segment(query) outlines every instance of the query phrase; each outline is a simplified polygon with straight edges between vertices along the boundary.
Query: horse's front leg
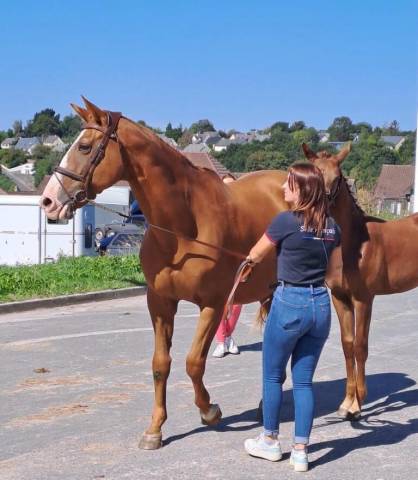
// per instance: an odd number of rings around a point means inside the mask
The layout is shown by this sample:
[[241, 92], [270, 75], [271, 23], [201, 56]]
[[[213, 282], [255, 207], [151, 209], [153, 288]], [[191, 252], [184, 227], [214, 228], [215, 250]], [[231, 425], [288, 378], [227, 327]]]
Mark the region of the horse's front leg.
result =
[[171, 300], [157, 295], [150, 288], [147, 293], [147, 302], [153, 325], [155, 340], [154, 354], [152, 364], [154, 383], [155, 396], [151, 424], [142, 436], [139, 443], [139, 448], [150, 450], [162, 447], [162, 436], [161, 427], [167, 418], [166, 401], [166, 393], [167, 381], [170, 371], [171, 359], [170, 352], [174, 323], [174, 317], [177, 310], [178, 301]]
[[354, 308], [350, 299], [345, 296], [337, 296], [333, 293], [332, 300], [339, 320], [340, 326], [341, 341], [343, 349], [346, 365], [346, 372], [347, 376], [346, 381], [346, 390], [345, 397], [338, 410], [338, 415], [344, 418], [348, 417], [350, 409], [356, 400], [356, 374], [354, 348], [355, 331], [354, 312]]
[[186, 362], [186, 370], [192, 381], [195, 392], [195, 403], [200, 410], [202, 423], [209, 425], [214, 425], [218, 423], [222, 415], [221, 411], [218, 405], [214, 404], [210, 404], [210, 397], [203, 383], [203, 377], [205, 370], [206, 360], [210, 346], [218, 326], [220, 318], [222, 314], [223, 306], [214, 308], [212, 307], [206, 307], [202, 308], [196, 332]]
[[373, 298], [364, 301], [355, 303], [355, 315], [356, 323], [354, 349], [354, 353], [356, 361], [356, 369], [357, 373], [356, 384], [356, 400], [349, 409], [349, 413], [356, 419], [360, 417], [361, 408], [367, 395], [367, 391], [365, 366], [368, 356], [368, 341], [372, 310]]

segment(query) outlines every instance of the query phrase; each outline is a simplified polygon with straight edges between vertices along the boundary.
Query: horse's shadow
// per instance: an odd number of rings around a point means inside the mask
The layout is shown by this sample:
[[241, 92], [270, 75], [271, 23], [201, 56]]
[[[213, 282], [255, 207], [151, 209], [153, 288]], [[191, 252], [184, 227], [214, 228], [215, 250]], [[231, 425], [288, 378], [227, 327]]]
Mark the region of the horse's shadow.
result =
[[262, 342], [260, 341], [261, 342], [257, 342], [249, 344], [244, 345], [240, 345], [239, 350], [240, 348], [240, 352], [249, 351], [261, 351], [262, 349]]
[[[418, 425], [418, 420], [413, 420], [404, 425], [389, 421], [382, 421], [376, 418], [383, 413], [400, 410], [406, 407], [418, 405], [418, 389], [402, 391], [417, 383], [402, 373], [388, 373], [386, 374], [375, 374], [367, 376], [368, 392], [367, 403], [373, 403], [381, 399], [381, 402], [371, 406], [365, 406], [362, 411], [362, 418], [360, 422], [352, 422], [353, 428], [360, 430], [366, 430], [366, 434], [350, 439], [339, 439], [323, 442], [313, 445], [309, 451], [316, 451], [326, 448], [331, 450], [312, 463], [313, 467], [328, 461], [340, 458], [355, 449], [384, 444], [397, 443], [407, 436], [417, 431]], [[322, 428], [345, 421], [334, 414], [344, 394], [346, 378], [336, 380], [315, 382], [314, 386], [316, 402], [315, 417], [325, 417], [325, 422], [319, 426]], [[258, 404], [255, 408], [233, 415], [224, 417], [218, 425], [214, 428], [218, 431], [248, 431], [260, 426], [258, 411]], [[292, 390], [285, 390], [283, 394], [283, 401], [281, 415], [281, 423], [294, 420]], [[171, 436], [164, 440], [164, 445], [191, 435], [205, 432], [209, 428], [205, 426], [196, 428], [187, 432]]]

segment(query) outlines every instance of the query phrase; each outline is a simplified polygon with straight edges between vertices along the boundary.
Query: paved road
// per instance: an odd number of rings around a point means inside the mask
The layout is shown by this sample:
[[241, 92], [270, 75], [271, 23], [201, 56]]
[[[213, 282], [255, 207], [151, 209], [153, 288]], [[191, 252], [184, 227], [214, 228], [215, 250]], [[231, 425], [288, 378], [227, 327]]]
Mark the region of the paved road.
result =
[[[217, 430], [200, 425], [197, 410], [194, 406], [191, 383], [185, 373], [184, 360], [195, 327], [197, 310], [192, 304], [182, 303], [179, 309], [172, 353], [173, 361], [168, 393], [169, 418], [164, 427], [165, 446], [161, 450], [149, 452], [137, 449], [138, 436], [147, 427], [153, 396], [150, 362], [153, 346], [153, 337], [143, 297], [108, 301], [0, 316], [0, 424], [0, 479], [7, 480], [165, 479], [229, 479], [294, 478], [287, 461], [272, 463], [248, 457], [243, 450], [243, 440], [260, 432], [255, 410], [260, 396], [260, 335], [250, 328], [257, 305], [246, 306], [235, 335], [242, 348], [241, 356], [209, 360], [205, 379], [213, 400], [221, 405], [225, 417]], [[379, 298], [375, 306], [368, 365], [369, 395], [362, 420], [357, 423], [342, 422], [334, 413], [344, 391], [344, 370], [337, 323], [334, 318], [332, 333], [318, 367], [316, 384], [318, 407], [312, 438], [311, 456], [312, 468], [305, 478], [383, 480], [418, 478], [418, 390], [416, 386], [418, 361], [417, 348], [418, 290], [401, 295]], [[289, 380], [286, 385], [282, 430], [282, 445], [286, 453], [290, 444], [292, 408]]]

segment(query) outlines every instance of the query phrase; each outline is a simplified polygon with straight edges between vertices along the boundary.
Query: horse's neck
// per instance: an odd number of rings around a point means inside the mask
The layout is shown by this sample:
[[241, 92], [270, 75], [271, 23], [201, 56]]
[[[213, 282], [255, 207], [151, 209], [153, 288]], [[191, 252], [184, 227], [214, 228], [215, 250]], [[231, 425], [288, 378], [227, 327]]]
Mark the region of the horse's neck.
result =
[[199, 181], [195, 167], [182, 155], [164, 142], [151, 132], [137, 126], [131, 122], [125, 122], [124, 139], [121, 135], [122, 150], [125, 169], [125, 178], [130, 184], [136, 198], [139, 202], [141, 209], [150, 223], [188, 235], [195, 235], [196, 223], [190, 207], [190, 183]]
[[363, 237], [362, 232], [364, 232], [366, 228], [366, 223], [364, 214], [357, 205], [352, 195], [346, 182], [343, 180], [334, 205], [331, 209], [331, 213], [334, 218], [341, 229], [342, 241], [343, 247], [353, 245], [356, 240]]

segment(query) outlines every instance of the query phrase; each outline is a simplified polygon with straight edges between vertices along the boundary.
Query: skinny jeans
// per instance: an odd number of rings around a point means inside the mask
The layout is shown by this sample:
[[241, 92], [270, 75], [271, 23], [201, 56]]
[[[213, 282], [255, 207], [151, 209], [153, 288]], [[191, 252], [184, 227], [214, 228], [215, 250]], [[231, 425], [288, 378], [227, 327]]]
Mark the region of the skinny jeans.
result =
[[279, 434], [280, 412], [282, 401], [282, 387], [286, 377], [286, 366], [291, 356], [291, 367], [295, 413], [294, 443], [308, 444], [314, 417], [314, 398], [312, 384], [312, 379], [323, 347], [329, 334], [331, 315], [329, 294], [326, 288], [322, 286], [317, 287], [313, 286], [303, 287], [289, 285], [281, 283], [275, 290], [271, 308], [265, 325], [263, 345], [263, 412], [264, 432], [269, 435]]

